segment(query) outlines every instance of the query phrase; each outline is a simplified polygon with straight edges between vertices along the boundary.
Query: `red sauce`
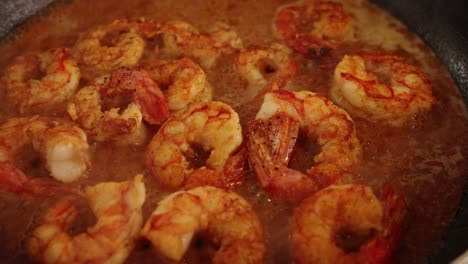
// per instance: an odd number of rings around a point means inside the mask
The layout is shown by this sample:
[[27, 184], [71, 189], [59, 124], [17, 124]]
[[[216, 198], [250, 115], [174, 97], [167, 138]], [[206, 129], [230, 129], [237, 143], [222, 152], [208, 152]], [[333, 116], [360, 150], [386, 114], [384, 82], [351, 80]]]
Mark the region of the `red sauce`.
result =
[[[345, 1], [345, 9], [350, 11], [355, 24], [356, 43], [339, 49], [340, 54], [381, 49], [393, 51], [419, 67], [431, 78], [437, 102], [427, 116], [413, 119], [408, 126], [401, 128], [392, 128], [355, 118], [357, 133], [363, 148], [363, 159], [355, 173], [354, 181], [369, 185], [377, 192], [387, 185], [394, 185], [398, 193], [405, 196], [408, 206], [403, 235], [396, 253], [396, 263], [420, 263], [433, 249], [457, 209], [468, 173], [467, 159], [468, 151], [468, 125], [466, 111], [458, 91], [446, 68], [422, 42], [395, 19], [373, 5], [363, 1]], [[50, 6], [48, 15], [32, 18], [13, 34], [13, 40], [7, 40], [0, 48], [0, 70], [17, 55], [59, 47], [72, 47], [80, 33], [98, 24], [109, 23], [116, 19], [144, 17], [164, 21], [172, 19], [182, 19], [202, 29], [217, 21], [225, 22], [233, 26], [242, 38], [245, 46], [250, 44], [265, 45], [278, 40], [272, 33], [272, 19], [278, 6], [285, 3], [279, 0], [241, 1], [171, 0], [151, 1], [147, 0], [109, 1], [82, 0], [71, 3], [58, 3]], [[0, 258], [6, 263], [23, 263], [27, 261], [24, 243], [30, 232], [37, 224], [43, 211], [53, 203], [56, 199], [23, 199], [8, 193], [0, 192]], [[289, 263], [288, 222], [294, 206], [275, 201], [259, 189], [254, 176], [251, 172], [248, 182], [237, 189], [255, 208], [264, 227], [267, 241], [267, 263]], [[144, 147], [120, 147], [96, 142], [92, 148], [92, 168], [87, 177], [76, 183], [82, 187], [104, 181], [120, 181], [131, 178], [137, 173], [146, 172], [144, 161]], [[207, 74], [214, 89], [212, 98], [231, 104], [239, 114], [243, 125], [254, 117], [262, 101], [244, 102], [242, 96], [247, 84], [238, 74], [233, 65], [234, 56], [225, 56]], [[300, 63], [299, 74], [292, 84], [293, 90], [309, 90], [327, 96], [333, 72], [314, 60], [306, 60], [296, 56]], [[147, 197], [144, 207], [144, 220], [153, 211], [157, 203], [166, 193], [162, 192], [151, 177], [146, 177]], [[143, 243], [138, 245], [128, 259], [127, 263], [156, 263], [161, 259]], [[302, 158], [318, 151], [312, 147], [295, 150], [292, 160], [294, 167], [303, 170], [312, 164], [311, 159]], [[196, 242], [186, 257], [187, 263], [202, 263], [212, 251]], [[82, 216], [72, 229], [74, 233], [82, 231], [95, 220], [84, 203], [81, 209]], [[36, 159], [24, 154], [18, 161], [32, 175], [37, 177], [46, 176], [44, 168], [23, 164]], [[0, 120], [19, 115], [8, 103], [1, 103], [0, 108]], [[63, 108], [50, 114], [56, 116], [63, 116]], [[149, 61], [154, 58], [146, 53], [144, 60]], [[2, 93], [1, 102], [7, 102]], [[333, 67], [335, 62], [326, 62]]]

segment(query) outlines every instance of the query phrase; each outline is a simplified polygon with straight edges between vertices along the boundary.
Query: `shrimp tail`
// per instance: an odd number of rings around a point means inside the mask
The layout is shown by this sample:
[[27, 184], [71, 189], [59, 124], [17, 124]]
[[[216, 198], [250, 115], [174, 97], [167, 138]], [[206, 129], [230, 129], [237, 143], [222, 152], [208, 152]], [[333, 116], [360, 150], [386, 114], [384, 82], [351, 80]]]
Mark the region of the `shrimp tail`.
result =
[[397, 195], [392, 187], [389, 186], [384, 188], [381, 197], [384, 211], [383, 212], [383, 226], [384, 230], [378, 236], [378, 238], [368, 245], [364, 246], [361, 251], [363, 259], [360, 260], [359, 263], [375, 263], [388, 264], [392, 263], [393, 254], [400, 238], [403, 225], [403, 222], [406, 211], [406, 203], [403, 197]]
[[249, 123], [247, 127], [247, 140], [249, 162], [257, 177], [261, 186], [282, 199], [292, 201], [299, 200], [316, 191], [316, 186], [313, 181], [304, 174], [298, 171], [287, 168], [291, 154], [297, 139], [299, 131], [299, 123], [286, 115], [281, 113], [264, 120], [255, 120]]
[[165, 96], [157, 84], [153, 81], [151, 79], [148, 73], [144, 70], [140, 70], [139, 73], [142, 74], [141, 80], [143, 89], [137, 89], [134, 94], [134, 98], [135, 102], [139, 105], [142, 111], [143, 117], [146, 121], [152, 124], [160, 124], [166, 119], [169, 114], [168, 102]]
[[249, 171], [248, 156], [247, 146], [242, 146], [238, 152], [232, 156], [227, 160], [223, 170], [224, 176], [224, 180], [228, 186], [236, 186], [241, 184], [246, 181], [246, 178]]

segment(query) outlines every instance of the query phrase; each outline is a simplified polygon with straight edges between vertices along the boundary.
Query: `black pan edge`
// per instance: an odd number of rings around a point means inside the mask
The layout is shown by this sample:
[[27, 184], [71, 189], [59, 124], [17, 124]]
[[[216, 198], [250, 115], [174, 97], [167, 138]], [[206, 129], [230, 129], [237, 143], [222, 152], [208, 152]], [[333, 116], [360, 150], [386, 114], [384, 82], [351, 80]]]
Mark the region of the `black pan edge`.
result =
[[[465, 101], [465, 106], [468, 106], [468, 28], [464, 27], [468, 24], [468, 18], [466, 14], [465, 4], [463, 0], [453, 0], [449, 1], [437, 0], [371, 0], [375, 3], [388, 11], [407, 25], [410, 30], [418, 34], [448, 68], [452, 76], [456, 82]], [[445, 234], [430, 256], [426, 259], [426, 263], [432, 264], [439, 263], [448, 263], [468, 249], [468, 187], [465, 183], [465, 190], [457, 212], [455, 217], [449, 225]]]

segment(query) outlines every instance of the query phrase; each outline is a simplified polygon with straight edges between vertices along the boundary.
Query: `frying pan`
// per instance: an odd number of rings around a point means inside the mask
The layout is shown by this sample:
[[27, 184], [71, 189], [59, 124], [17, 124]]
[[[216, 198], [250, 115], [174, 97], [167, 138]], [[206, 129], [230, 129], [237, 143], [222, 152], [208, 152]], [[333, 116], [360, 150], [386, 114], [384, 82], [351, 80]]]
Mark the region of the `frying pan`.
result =
[[[463, 27], [468, 24], [468, 19], [465, 15], [464, 0], [453, 0], [449, 1], [437, 0], [371, 0], [390, 12], [406, 24], [410, 30], [417, 33], [433, 50], [444, 64], [448, 66], [450, 72], [457, 83], [466, 105], [468, 105], [468, 28]], [[432, 254], [427, 259], [426, 263], [448, 263], [468, 249], [468, 190], [467, 186], [455, 217], [449, 226], [441, 241]], [[2, 0], [0, 4], [0, 38], [12, 29], [12, 28], [50, 4], [54, 0]]]

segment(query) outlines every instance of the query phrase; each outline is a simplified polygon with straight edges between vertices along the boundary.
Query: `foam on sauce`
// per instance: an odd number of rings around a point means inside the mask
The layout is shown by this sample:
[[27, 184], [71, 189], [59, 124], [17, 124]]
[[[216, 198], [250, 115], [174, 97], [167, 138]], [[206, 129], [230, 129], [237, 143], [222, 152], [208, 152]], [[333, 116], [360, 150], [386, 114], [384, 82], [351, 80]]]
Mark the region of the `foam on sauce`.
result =
[[[458, 91], [447, 70], [421, 40], [410, 32], [397, 20], [375, 6], [364, 1], [341, 0], [353, 18], [356, 43], [342, 48], [339, 52], [344, 54], [362, 50], [384, 49], [398, 53], [420, 68], [430, 76], [437, 101], [428, 117], [414, 119], [406, 128], [392, 128], [374, 124], [355, 118], [357, 133], [363, 147], [363, 159], [355, 174], [356, 182], [369, 185], [377, 191], [386, 185], [392, 185], [405, 196], [409, 206], [402, 238], [396, 253], [396, 263], [419, 263], [430, 253], [451, 219], [458, 205], [468, 172], [467, 156], [468, 152], [468, 126], [466, 111]], [[80, 33], [98, 24], [109, 23], [118, 18], [132, 18], [143, 17], [166, 21], [172, 19], [183, 19], [202, 29], [217, 21], [228, 23], [234, 27], [246, 46], [250, 44], [266, 45], [278, 40], [272, 32], [272, 19], [278, 6], [287, 2], [278, 0], [261, 0], [257, 1], [237, 0], [218, 1], [214, 0], [131, 0], [123, 1], [101, 0], [83, 0], [70, 3], [61, 1], [49, 8], [46, 16], [35, 17], [27, 22], [15, 35], [14, 40], [5, 42], [0, 48], [0, 70], [17, 55], [57, 47], [72, 47]], [[43, 211], [56, 201], [44, 199], [21, 199], [11, 194], [0, 192], [0, 258], [7, 263], [24, 263], [27, 259], [24, 242], [32, 228], [36, 226]], [[293, 207], [271, 200], [256, 184], [251, 174], [248, 183], [237, 189], [255, 208], [265, 229], [268, 249], [266, 263], [290, 263], [287, 225]], [[144, 147], [120, 147], [101, 143], [92, 145], [92, 169], [86, 178], [76, 183], [82, 187], [104, 181], [120, 181], [131, 178], [137, 173], [145, 172]], [[217, 67], [207, 73], [214, 90], [214, 99], [231, 104], [240, 115], [242, 124], [254, 118], [261, 101], [246, 102], [243, 96], [246, 84], [236, 72], [233, 63], [234, 56], [227, 56], [219, 61]], [[326, 96], [332, 80], [332, 71], [322, 70], [316, 62], [296, 57], [300, 63], [299, 74], [290, 87], [294, 90], [310, 90]], [[167, 194], [159, 190], [152, 177], [146, 177], [147, 197], [144, 207], [144, 220], [152, 212], [159, 200]], [[151, 263], [165, 261], [148, 249], [148, 245], [138, 244], [126, 263]], [[187, 255], [185, 263], [201, 263], [206, 261], [212, 253], [210, 246], [197, 241]], [[84, 203], [81, 207], [82, 217], [73, 227], [73, 232], [80, 232], [95, 221]], [[28, 155], [22, 155], [18, 163], [36, 177], [46, 176], [45, 169], [23, 164], [36, 159]], [[6, 103], [1, 103], [0, 108], [0, 121], [19, 115]], [[50, 115], [62, 116], [60, 109]], [[151, 60], [152, 56], [146, 56], [144, 60]], [[2, 93], [0, 100], [6, 102]]]

